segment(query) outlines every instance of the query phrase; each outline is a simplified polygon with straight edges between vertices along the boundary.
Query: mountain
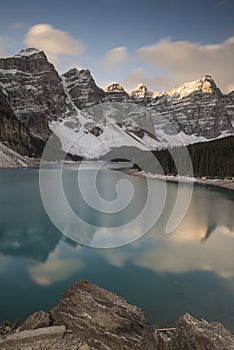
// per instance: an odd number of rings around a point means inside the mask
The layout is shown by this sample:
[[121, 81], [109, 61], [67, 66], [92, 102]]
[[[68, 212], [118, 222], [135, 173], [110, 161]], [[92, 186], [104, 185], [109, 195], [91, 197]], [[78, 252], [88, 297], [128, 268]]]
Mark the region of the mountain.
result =
[[[35, 158], [41, 156], [43, 149], [45, 145], [45, 141], [29, 132], [28, 128], [23, 125], [16, 117], [8, 102], [7, 97], [0, 88], [0, 164], [2, 161], [1, 168], [5, 164], [9, 166], [15, 166], [30, 165], [30, 160], [24, 157], [31, 157]], [[19, 154], [23, 155], [20, 158]]]
[[[160, 93], [149, 91], [145, 85], [141, 84], [131, 93], [127, 93], [121, 85], [117, 83], [111, 84], [104, 90], [97, 86], [89, 70], [78, 70], [74, 68], [60, 76], [43, 52], [33, 48], [29, 48], [12, 57], [0, 59], [0, 76], [1, 106], [8, 106], [10, 112], [0, 121], [11, 130], [19, 129], [17, 148], [12, 140], [11, 132], [0, 133], [0, 140], [6, 142], [8, 146], [20, 153], [35, 157], [40, 156], [42, 143], [47, 141], [53, 131], [58, 138], [63, 151], [89, 159], [100, 157], [112, 149], [125, 146], [130, 147], [136, 147], [145, 150], [159, 149], [175, 145], [188, 144], [220, 138], [233, 134], [234, 120], [234, 92], [227, 95], [221, 93], [211, 76], [205, 75], [200, 79]], [[27, 136], [28, 144], [21, 141], [22, 129]], [[40, 147], [35, 146], [35, 139], [40, 140]]]
[[[162, 130], [169, 134], [172, 134], [181, 132], [189, 136], [202, 137], [210, 139], [229, 135], [233, 133], [234, 119], [234, 104], [233, 93], [227, 95], [223, 95], [216, 85], [212, 77], [207, 74], [200, 79], [190, 83], [186, 83], [180, 86], [161, 93], [152, 93], [148, 98], [145, 105], [155, 111], [154, 119], [156, 128], [161, 126]], [[169, 123], [166, 126], [165, 120]]]

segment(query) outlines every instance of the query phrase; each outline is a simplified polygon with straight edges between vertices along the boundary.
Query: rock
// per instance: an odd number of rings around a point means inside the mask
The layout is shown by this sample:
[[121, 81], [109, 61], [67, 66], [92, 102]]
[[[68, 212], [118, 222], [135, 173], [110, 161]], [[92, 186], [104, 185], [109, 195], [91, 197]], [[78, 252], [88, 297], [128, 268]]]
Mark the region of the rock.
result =
[[4, 336], [11, 333], [16, 330], [17, 326], [18, 328], [19, 321], [17, 321], [13, 323], [12, 323], [7, 320], [6, 321], [0, 322], [0, 337], [3, 336]]
[[49, 314], [43, 311], [38, 311], [29, 316], [19, 328], [19, 331], [30, 330], [32, 330], [40, 328], [49, 327], [52, 323], [52, 321]]
[[112, 84], [106, 87], [105, 90], [105, 101], [114, 102], [126, 102], [129, 100], [129, 96], [122, 86], [118, 83], [112, 83]]
[[8, 336], [1, 341], [0, 342], [0, 349], [4, 349], [7, 345], [14, 349], [14, 345], [20, 348], [21, 349], [23, 349], [23, 346], [28, 347], [30, 346], [32, 342], [39, 340], [42, 341], [43, 339], [47, 341], [55, 339], [57, 340], [62, 338], [66, 330], [65, 326], [52, 326], [54, 327], [40, 328], [41, 329], [23, 331], [12, 334]]
[[125, 92], [124, 88], [118, 83], [116, 82], [111, 84], [105, 88], [105, 92]]
[[63, 115], [67, 114], [74, 109], [67, 99], [61, 79], [59, 75], [52, 64], [48, 62], [46, 55], [41, 51], [34, 49], [22, 50], [19, 54], [12, 57], [0, 59], [0, 84], [6, 95], [10, 106], [18, 119], [32, 132], [47, 141], [50, 134], [48, 123], [51, 120], [55, 120]]
[[134, 90], [131, 94], [130, 92], [130, 96], [133, 101], [133, 102], [138, 103], [143, 105], [147, 105], [148, 99], [151, 97], [152, 93], [148, 91], [148, 90], [145, 84], [142, 83], [137, 86], [136, 90]]
[[170, 328], [166, 329], [167, 328], [163, 329], [156, 329], [154, 333], [156, 342], [156, 346], [157, 350], [167, 350], [168, 346], [169, 343], [173, 333], [174, 333], [175, 329]]
[[146, 320], [144, 312], [138, 307], [128, 304], [127, 301], [121, 298], [115, 294], [86, 281], [80, 281], [73, 284], [65, 293], [58, 305], [50, 311], [50, 314], [54, 325], [65, 325], [67, 329], [71, 329], [73, 333], [82, 338], [92, 348], [103, 349], [108, 348], [114, 350], [130, 349], [139, 350], [145, 349], [150, 350], [156, 349], [153, 330]]
[[169, 134], [175, 134], [182, 131], [188, 135], [202, 136], [208, 139], [215, 138], [223, 132], [233, 134], [234, 111], [232, 97], [223, 95], [216, 85], [211, 76], [205, 75], [198, 80], [183, 84], [177, 87], [161, 93], [152, 93], [150, 98], [147, 99], [146, 106], [154, 111], [154, 116], [152, 116], [155, 126]]
[[219, 323], [210, 323], [202, 319], [201, 321], [197, 320], [187, 313], [179, 319], [179, 321], [176, 330], [172, 336], [170, 341], [168, 344], [167, 350], [230, 350], [234, 349], [234, 336], [228, 331]]
[[90, 348], [86, 342], [85, 344], [81, 345], [79, 349], [80, 350], [90, 350]]
[[7, 97], [0, 88], [0, 141], [15, 151], [25, 156], [33, 157], [37, 157], [41, 156], [45, 144], [42, 139], [31, 134], [27, 127], [24, 126], [16, 117], [7, 99]]
[[81, 109], [87, 107], [95, 105], [101, 102], [104, 97], [104, 91], [97, 86], [94, 79], [91, 75], [89, 70], [80, 70], [80, 71], [74, 68], [66, 72], [62, 77], [64, 81], [64, 84], [71, 97], [72, 102], [74, 103], [76, 107]]

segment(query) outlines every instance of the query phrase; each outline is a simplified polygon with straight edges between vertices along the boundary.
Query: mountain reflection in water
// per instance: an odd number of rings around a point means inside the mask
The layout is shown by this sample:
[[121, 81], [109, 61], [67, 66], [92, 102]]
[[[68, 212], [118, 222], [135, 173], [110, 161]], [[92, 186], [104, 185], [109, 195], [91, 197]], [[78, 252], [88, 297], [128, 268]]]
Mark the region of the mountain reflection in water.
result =
[[[144, 236], [131, 244], [117, 248], [107, 249], [96, 249], [77, 244], [60, 233], [49, 220], [41, 202], [38, 184], [38, 170], [34, 169], [2, 170], [0, 176], [0, 205], [1, 209], [0, 224], [0, 299], [1, 319], [22, 319], [34, 311], [41, 309], [49, 310], [56, 302], [67, 287], [77, 279], [86, 279], [114, 291], [145, 310], [151, 322], [156, 325], [176, 322], [182, 313], [188, 311], [195, 316], [223, 322], [225, 326], [233, 331], [234, 295], [234, 220], [233, 215], [234, 209], [233, 192], [202, 186], [195, 186], [192, 200], [186, 215], [177, 229], [170, 236], [164, 233], [165, 224], [176, 197], [177, 185], [173, 183], [167, 183], [167, 198], [166, 207], [158, 223]], [[99, 178], [99, 185], [105, 187], [107, 182], [111, 184], [114, 178], [128, 178], [138, 190], [135, 194], [134, 202], [129, 212], [134, 218], [134, 212], [138, 213], [145, 199], [143, 179], [106, 169], [103, 179]], [[126, 211], [112, 217], [113, 222], [107, 217], [91, 218], [102, 223], [100, 227], [89, 232], [89, 241], [93, 241], [97, 235], [111, 234], [112, 227], [116, 227], [118, 223], [126, 221]], [[130, 233], [138, 235], [142, 227], [132, 227], [136, 232]], [[80, 210], [85, 219], [86, 211], [84, 205]], [[113, 194], [107, 192], [106, 196], [112, 199]], [[152, 179], [154, 185], [158, 184], [157, 180]]]

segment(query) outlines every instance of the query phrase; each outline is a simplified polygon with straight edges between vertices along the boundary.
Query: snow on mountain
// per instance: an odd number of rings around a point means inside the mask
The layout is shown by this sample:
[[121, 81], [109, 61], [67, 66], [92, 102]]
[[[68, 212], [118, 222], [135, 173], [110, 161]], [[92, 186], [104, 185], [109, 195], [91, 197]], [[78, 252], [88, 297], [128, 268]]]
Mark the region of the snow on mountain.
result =
[[15, 55], [15, 57], [19, 57], [24, 56], [28, 57], [35, 54], [38, 54], [43, 51], [41, 51], [35, 48], [29, 48], [21, 50], [18, 54]]
[[0, 88], [17, 119], [34, 135], [47, 141], [52, 131], [58, 136], [64, 150], [71, 153], [89, 158], [99, 157], [109, 151], [112, 147], [133, 146], [145, 150], [166, 147], [172, 145], [187, 144], [204, 141], [233, 134], [234, 118], [234, 92], [224, 96], [216, 85], [211, 76], [206, 75], [195, 81], [186, 83], [167, 91], [158, 93], [149, 91], [144, 84], [141, 84], [129, 95], [120, 84], [116, 83], [111, 84], [104, 90], [98, 87], [89, 70], [78, 70], [74, 68], [60, 76], [42, 51], [33, 48], [29, 48], [12, 57], [0, 59]]
[[[68, 117], [61, 121], [54, 121], [50, 123], [50, 128], [61, 140], [63, 150], [73, 154], [78, 154], [87, 158], [96, 158], [109, 152], [112, 147], [130, 146], [139, 148], [143, 150], [154, 149], [160, 146], [160, 142], [158, 142], [155, 136], [153, 124], [150, 118], [145, 112], [145, 108], [141, 108], [133, 104], [130, 105], [126, 103], [111, 103], [107, 102], [93, 107], [85, 109], [81, 111], [77, 110], [77, 115]], [[145, 119], [141, 118], [145, 115]]]
[[231, 98], [226, 95], [223, 95], [216, 85], [212, 77], [206, 75], [193, 82], [183, 84], [176, 88], [160, 93], [152, 93], [152, 96], [148, 98], [146, 105], [152, 110], [154, 115], [152, 116], [156, 130], [161, 128], [167, 135], [176, 134], [182, 131], [189, 136], [203, 137], [207, 140], [219, 137], [233, 134], [234, 109], [231, 105]]

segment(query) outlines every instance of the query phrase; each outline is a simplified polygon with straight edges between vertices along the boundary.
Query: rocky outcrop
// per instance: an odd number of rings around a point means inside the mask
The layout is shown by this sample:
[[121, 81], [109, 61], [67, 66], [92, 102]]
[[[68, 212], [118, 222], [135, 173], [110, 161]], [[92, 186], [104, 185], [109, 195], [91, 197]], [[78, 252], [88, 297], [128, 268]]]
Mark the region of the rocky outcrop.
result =
[[18, 55], [13, 57], [0, 59], [0, 86], [7, 97], [8, 102], [18, 120], [19, 120], [35, 135], [47, 140], [50, 134], [48, 123], [51, 120], [55, 120], [67, 114], [68, 112], [74, 110], [67, 100], [67, 96], [64, 90], [61, 78], [60, 77], [52, 64], [48, 62], [46, 55], [41, 51], [33, 49], [22, 50]]
[[155, 113], [153, 117], [156, 130], [161, 129], [170, 134], [176, 134], [182, 131], [187, 135], [202, 136], [208, 139], [215, 138], [223, 134], [233, 134], [234, 116], [234, 107], [230, 97], [226, 98], [217, 87], [212, 77], [206, 75], [196, 81], [184, 84], [178, 87], [162, 93], [152, 93], [151, 97], [147, 101], [147, 107], [151, 108]]
[[50, 313], [55, 325], [64, 325], [82, 339], [86, 341], [91, 348], [119, 350], [124, 349], [138, 350], [146, 349], [151, 350], [155, 349], [155, 341], [152, 328], [148, 324], [144, 313], [141, 309], [127, 303], [128, 302], [115, 294], [86, 281], [80, 281], [71, 286], [65, 293], [61, 301]]
[[146, 106], [149, 100], [152, 95], [152, 93], [148, 91], [148, 90], [145, 84], [143, 83], [137, 86], [136, 90], [133, 91], [130, 95], [131, 98], [134, 103], [138, 103]]
[[230, 350], [234, 349], [234, 336], [228, 331], [219, 323], [210, 323], [205, 320], [200, 321], [194, 318], [187, 313], [181, 317], [179, 321], [175, 331], [170, 340], [166, 349], [169, 350], [210, 350]]
[[105, 101], [114, 102], [126, 102], [129, 100], [129, 96], [122, 86], [119, 83], [115, 82], [105, 88]]
[[0, 140], [3, 144], [24, 156], [35, 157], [40, 157], [42, 153], [44, 145], [44, 142], [41, 138], [31, 135], [28, 129], [16, 118], [14, 113], [9, 104], [6, 96], [0, 88]]
[[19, 331], [31, 330], [35, 330], [35, 329], [48, 327], [52, 325], [52, 321], [50, 315], [47, 313], [43, 311], [38, 311], [29, 316], [19, 328]]
[[84, 70], [80, 70], [80, 71], [75, 68], [71, 69], [62, 76], [64, 83], [65, 88], [75, 106], [80, 109], [92, 106], [97, 104], [101, 102], [104, 97], [104, 91], [97, 86], [95, 82], [88, 69]]
[[3, 342], [0, 341], [0, 349], [3, 350], [35, 350], [48, 349], [53, 350], [51, 349], [64, 350], [71, 349], [71, 342], [68, 347], [64, 343], [63, 339], [66, 329], [64, 325], [59, 327], [52, 327], [42, 328], [34, 330], [30, 330], [14, 333], [5, 338]]
[[234, 350], [234, 336], [219, 323], [210, 323], [204, 320], [199, 321], [187, 313], [180, 318], [176, 328], [158, 329], [154, 330], [147, 322], [144, 312], [139, 308], [129, 304], [125, 300], [113, 293], [86, 281], [80, 281], [73, 284], [64, 294], [59, 304], [48, 313], [41, 311], [33, 314], [17, 329], [17, 323], [12, 324], [7, 321], [0, 323], [0, 350], [19, 350], [23, 349], [38, 350], [44, 348], [52, 350], [103, 350], [107, 349], [116, 350], [201, 350]]

